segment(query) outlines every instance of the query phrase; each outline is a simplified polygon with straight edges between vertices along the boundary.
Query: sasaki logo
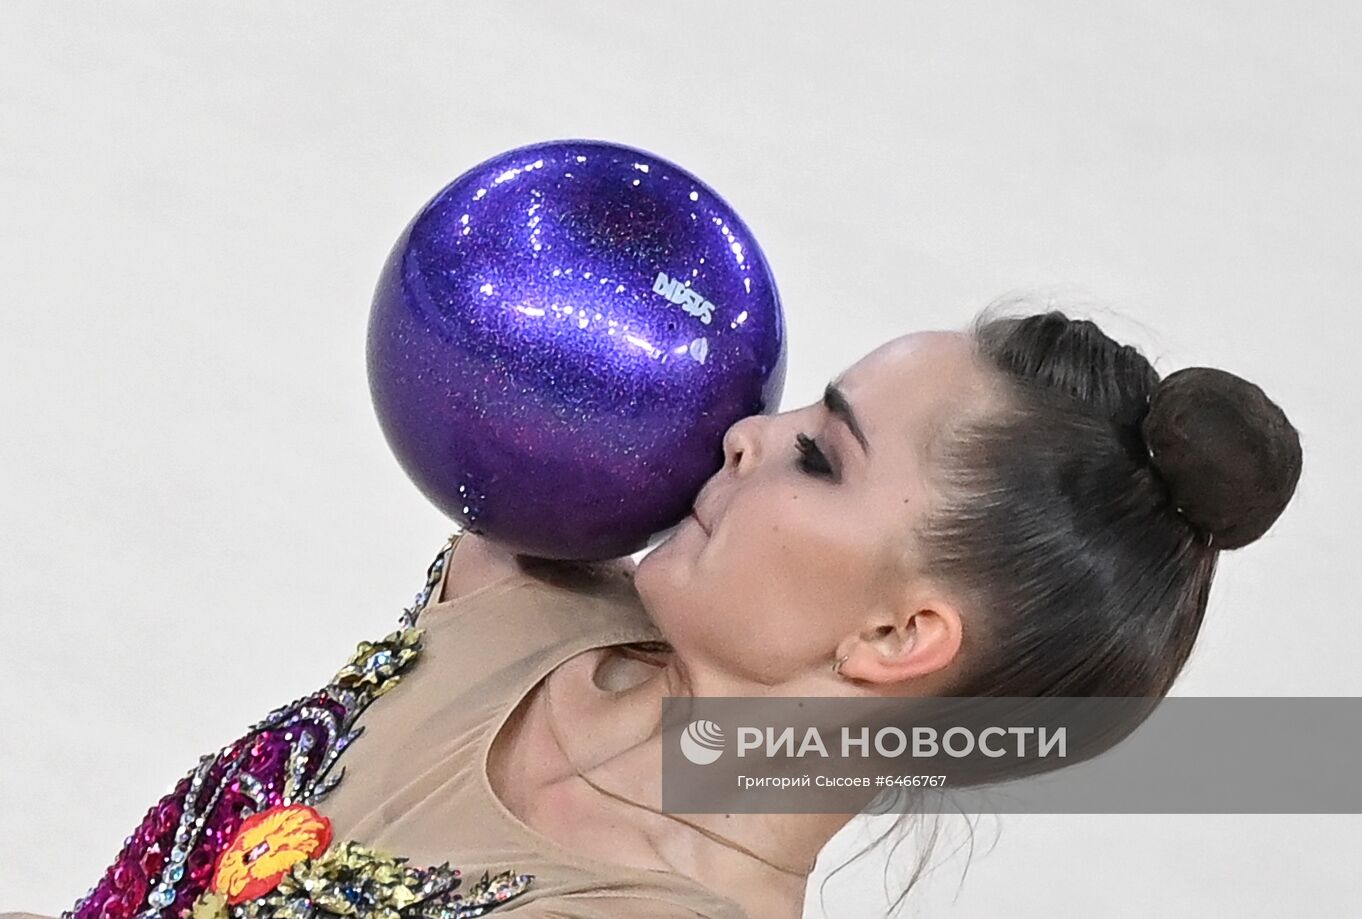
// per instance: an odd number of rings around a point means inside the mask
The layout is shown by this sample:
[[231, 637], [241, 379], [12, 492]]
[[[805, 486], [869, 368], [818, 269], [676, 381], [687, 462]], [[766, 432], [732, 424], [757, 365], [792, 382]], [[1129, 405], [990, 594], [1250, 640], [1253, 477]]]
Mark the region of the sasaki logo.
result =
[[712, 302], [680, 280], [670, 277], [664, 272], [659, 272], [653, 286], [653, 292], [666, 297], [673, 303], [680, 305], [689, 315], [699, 318], [703, 324], [710, 324], [716, 307]]
[[713, 764], [724, 752], [724, 733], [718, 724], [708, 720], [698, 720], [690, 723], [680, 737], [680, 746], [685, 757], [692, 763], [698, 765]]

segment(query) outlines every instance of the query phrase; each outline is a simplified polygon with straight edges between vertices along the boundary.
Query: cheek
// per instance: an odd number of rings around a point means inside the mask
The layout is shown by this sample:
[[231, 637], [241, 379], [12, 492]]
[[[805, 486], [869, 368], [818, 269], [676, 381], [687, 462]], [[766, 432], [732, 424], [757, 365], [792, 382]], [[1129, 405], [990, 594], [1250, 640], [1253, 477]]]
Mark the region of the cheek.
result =
[[810, 642], [823, 642], [830, 633], [847, 627], [865, 612], [874, 576], [878, 530], [869, 508], [851, 510], [844, 499], [805, 492], [774, 508], [778, 512], [767, 514], [760, 525], [733, 536], [731, 550], [715, 551], [713, 565], [722, 565], [722, 576], [734, 595], [743, 595], [761, 627], [770, 626], [781, 644], [798, 653]]
[[837, 554], [827, 543], [830, 532], [827, 523], [834, 514], [845, 513], [816, 494], [791, 490], [762, 502], [748, 513], [725, 521], [729, 525], [716, 532], [710, 543], [705, 563], [732, 576], [758, 582], [779, 594], [782, 585], [801, 585], [810, 578], [821, 579]]
[[863, 548], [855, 543], [856, 531], [846, 532], [846, 508], [828, 507], [818, 494], [786, 490], [782, 493], [748, 494], [728, 506], [711, 537], [689, 520], [640, 561], [633, 582], [657, 626], [679, 650], [722, 663], [729, 672], [741, 672], [758, 679], [779, 679], [826, 655], [843, 623], [838, 611], [851, 607], [850, 591], [862, 576]]
[[801, 495], [762, 507], [763, 513], [745, 518], [741, 525], [718, 529], [697, 559], [697, 589], [703, 589], [707, 599], [731, 613], [720, 631], [747, 644], [760, 639], [767, 652], [781, 658], [800, 657], [809, 643], [823, 641], [822, 632], [833, 622], [827, 611], [847, 604], [847, 589], [859, 575], [855, 547], [846, 546], [836, 531], [822, 524], [830, 510], [818, 507], [818, 498]]

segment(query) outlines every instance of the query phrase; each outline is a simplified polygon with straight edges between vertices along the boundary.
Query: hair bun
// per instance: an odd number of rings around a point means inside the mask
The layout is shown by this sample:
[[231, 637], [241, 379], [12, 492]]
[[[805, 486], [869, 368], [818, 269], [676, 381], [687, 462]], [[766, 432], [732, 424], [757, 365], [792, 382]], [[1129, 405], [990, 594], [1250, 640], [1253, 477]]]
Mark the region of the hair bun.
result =
[[1194, 366], [1171, 373], [1155, 387], [1141, 429], [1153, 463], [1179, 510], [1194, 527], [1211, 535], [1214, 549], [1234, 549], [1255, 541], [1271, 527], [1292, 497], [1301, 472], [1302, 456], [1298, 433], [1278, 406], [1255, 384], [1223, 370]]

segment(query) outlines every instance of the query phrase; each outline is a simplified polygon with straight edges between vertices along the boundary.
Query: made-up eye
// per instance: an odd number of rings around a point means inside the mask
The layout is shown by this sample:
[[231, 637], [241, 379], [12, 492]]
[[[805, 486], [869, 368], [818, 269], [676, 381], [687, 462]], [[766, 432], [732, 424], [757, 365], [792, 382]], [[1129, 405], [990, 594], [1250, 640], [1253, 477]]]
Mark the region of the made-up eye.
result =
[[834, 471], [826, 456], [818, 445], [816, 440], [802, 433], [796, 433], [795, 441], [800, 457], [797, 465], [804, 471], [814, 476], [833, 477]]

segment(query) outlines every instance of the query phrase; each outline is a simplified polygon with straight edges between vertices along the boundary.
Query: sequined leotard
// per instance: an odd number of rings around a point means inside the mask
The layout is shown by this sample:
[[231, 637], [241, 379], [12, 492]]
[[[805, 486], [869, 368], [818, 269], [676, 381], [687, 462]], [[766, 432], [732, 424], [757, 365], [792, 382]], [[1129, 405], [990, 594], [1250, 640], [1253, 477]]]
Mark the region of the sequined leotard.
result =
[[63, 915], [63, 919], [172, 919], [191, 914], [197, 919], [277, 917], [284, 919], [325, 919], [330, 916], [375, 916], [390, 919], [461, 919], [482, 915], [528, 890], [534, 878], [508, 870], [466, 886], [461, 870], [445, 864], [417, 868], [401, 858], [332, 837], [330, 823], [314, 807], [337, 787], [345, 771], [337, 762], [363, 730], [356, 722], [372, 702], [395, 686], [420, 653], [422, 634], [414, 622], [440, 582], [454, 536], [427, 570], [426, 583], [401, 618], [402, 627], [377, 643], [362, 642], [352, 658], [322, 690], [275, 710], [235, 742], [205, 757], [164, 797], [149, 810], [99, 882]]
[[144, 817], [104, 876], [62, 919], [463, 919], [484, 914], [589, 919], [702, 917], [746, 919], [738, 903], [673, 872], [631, 868], [582, 857], [522, 824], [494, 795], [486, 771], [487, 752], [516, 707], [557, 666], [584, 651], [615, 644], [662, 639], [626, 577], [573, 591], [519, 572], [450, 601], [437, 602], [455, 535], [431, 563], [423, 587], [393, 633], [379, 642], [365, 643], [323, 690], [273, 712], [237, 741], [204, 758]]

